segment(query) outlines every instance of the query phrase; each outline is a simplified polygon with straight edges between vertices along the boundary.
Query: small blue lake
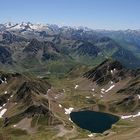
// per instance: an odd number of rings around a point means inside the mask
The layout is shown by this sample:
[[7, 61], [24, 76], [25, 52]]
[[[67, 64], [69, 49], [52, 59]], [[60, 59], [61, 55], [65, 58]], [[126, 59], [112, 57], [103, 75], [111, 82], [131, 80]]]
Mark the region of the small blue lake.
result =
[[91, 131], [93, 133], [102, 133], [107, 130], [111, 128], [112, 124], [116, 123], [120, 118], [117, 116], [106, 113], [91, 111], [80, 111], [78, 112], [72, 112], [70, 115], [72, 121], [81, 128], [84, 129]]

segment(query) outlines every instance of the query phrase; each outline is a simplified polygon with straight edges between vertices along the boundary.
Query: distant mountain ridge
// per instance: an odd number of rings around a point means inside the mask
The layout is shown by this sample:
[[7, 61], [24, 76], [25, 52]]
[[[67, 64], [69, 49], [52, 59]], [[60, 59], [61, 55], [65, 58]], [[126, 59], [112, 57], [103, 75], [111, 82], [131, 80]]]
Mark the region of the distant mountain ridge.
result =
[[[26, 22], [18, 23], [10, 23], [0, 24], [0, 53], [4, 55], [2, 55], [2, 65], [4, 62], [8, 62], [8, 64], [14, 64], [15, 67], [18, 66], [30, 69], [33, 65], [35, 68], [39, 67], [43, 70], [45, 66], [45, 71], [56, 71], [64, 66], [63, 71], [68, 72], [74, 66], [78, 64], [83, 65], [95, 66], [102, 62], [107, 58], [112, 58], [116, 59], [122, 63], [127, 67], [132, 68], [136, 68], [140, 67], [140, 57], [139, 36], [140, 32], [139, 30], [135, 31], [134, 30], [118, 31], [94, 30], [84, 27], [77, 27], [61, 26], [50, 24], [33, 24], [29, 22], [25, 23]], [[2, 46], [6, 46], [9, 48], [7, 53], [5, 55], [3, 52]]]

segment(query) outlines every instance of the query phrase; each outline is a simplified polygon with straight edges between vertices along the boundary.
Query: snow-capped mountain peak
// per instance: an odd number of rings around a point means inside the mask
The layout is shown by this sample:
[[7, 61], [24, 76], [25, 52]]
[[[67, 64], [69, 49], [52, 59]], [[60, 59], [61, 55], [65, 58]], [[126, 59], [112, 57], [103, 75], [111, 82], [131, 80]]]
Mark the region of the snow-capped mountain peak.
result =
[[33, 30], [42, 30], [46, 28], [47, 28], [47, 24], [37, 24], [39, 23], [35, 24], [28, 22], [16, 23], [8, 22], [2, 25], [8, 30], [25, 30], [25, 29], [30, 31]]

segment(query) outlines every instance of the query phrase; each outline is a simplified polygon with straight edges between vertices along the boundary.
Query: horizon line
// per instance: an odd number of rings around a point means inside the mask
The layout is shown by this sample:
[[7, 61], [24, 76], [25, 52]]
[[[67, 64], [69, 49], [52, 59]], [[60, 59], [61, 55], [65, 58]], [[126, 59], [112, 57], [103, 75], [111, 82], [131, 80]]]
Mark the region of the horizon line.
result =
[[65, 27], [76, 28], [80, 28], [78, 29], [83, 28], [87, 28], [87, 29], [95, 31], [95, 30], [98, 31], [128, 31], [126, 30], [136, 31], [140, 30], [140, 28], [132, 29], [133, 28], [119, 29], [114, 29], [100, 28], [95, 28], [86, 26], [78, 25], [70, 25], [66, 24], [54, 23], [41, 22], [37, 22], [25, 21], [17, 21], [19, 22], [11, 21], [2, 21], [4, 22], [0, 22], [0, 24], [12, 23], [15, 24], [26, 23], [27, 24], [28, 23], [35, 24], [50, 25], [55, 25], [59, 27], [60, 28]]

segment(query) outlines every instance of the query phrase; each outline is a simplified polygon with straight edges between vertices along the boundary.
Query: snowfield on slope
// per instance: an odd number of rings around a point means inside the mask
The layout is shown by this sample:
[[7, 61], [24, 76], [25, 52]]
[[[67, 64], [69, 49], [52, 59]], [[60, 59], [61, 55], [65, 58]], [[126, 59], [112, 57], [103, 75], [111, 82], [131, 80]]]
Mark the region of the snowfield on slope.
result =
[[68, 108], [64, 108], [65, 112], [65, 114], [69, 114], [75, 109], [71, 107], [70, 108], [66, 109]]
[[134, 118], [140, 116], [140, 112], [138, 112], [138, 113], [134, 115], [122, 116], [121, 115], [121, 119], [123, 119]]
[[0, 118], [2, 118], [2, 117], [5, 113], [7, 110], [6, 108], [1, 111], [0, 112]]

